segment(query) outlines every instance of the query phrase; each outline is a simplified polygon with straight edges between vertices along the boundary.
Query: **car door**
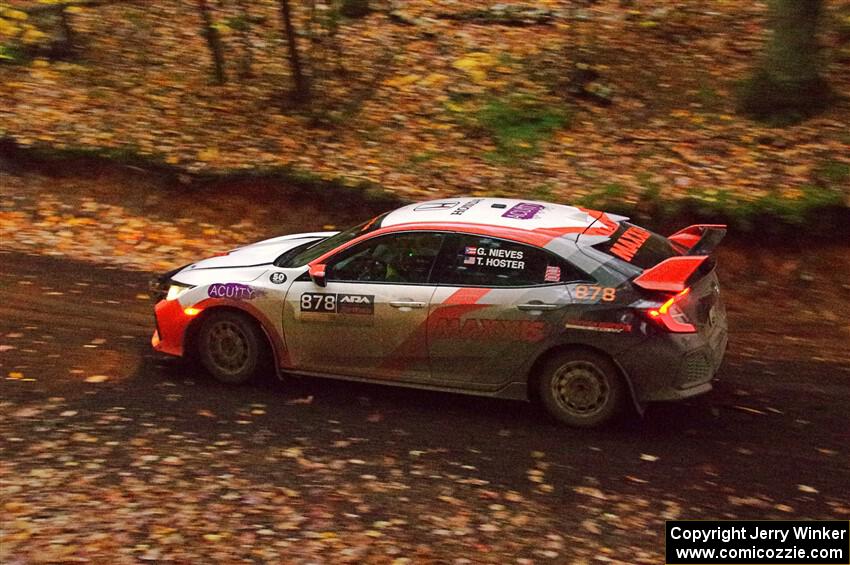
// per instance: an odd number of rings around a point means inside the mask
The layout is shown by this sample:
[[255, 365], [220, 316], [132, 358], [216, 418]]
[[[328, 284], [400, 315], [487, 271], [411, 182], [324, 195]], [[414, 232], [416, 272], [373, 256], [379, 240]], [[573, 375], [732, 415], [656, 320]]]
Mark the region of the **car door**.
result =
[[517, 379], [521, 368], [549, 336], [558, 331], [571, 297], [565, 282], [587, 277], [556, 255], [546, 250], [499, 238], [456, 233], [447, 240], [433, 273], [433, 279], [438, 285], [431, 302], [428, 337], [433, 384], [485, 391], [496, 390]]
[[375, 236], [351, 247], [330, 258], [326, 264], [326, 286], [321, 287], [305, 276], [295, 281], [288, 291], [284, 309], [284, 330], [291, 363], [295, 370], [339, 375], [421, 382], [429, 378], [430, 374], [425, 336], [425, 323], [434, 286], [427, 282], [444, 237], [442, 233], [414, 231]]

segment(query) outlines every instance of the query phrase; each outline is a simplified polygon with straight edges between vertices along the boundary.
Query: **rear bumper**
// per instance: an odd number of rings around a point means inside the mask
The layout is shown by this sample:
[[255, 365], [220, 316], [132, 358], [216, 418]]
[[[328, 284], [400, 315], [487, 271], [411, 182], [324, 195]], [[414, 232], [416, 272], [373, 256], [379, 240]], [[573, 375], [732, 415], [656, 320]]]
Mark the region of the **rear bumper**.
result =
[[727, 336], [726, 327], [718, 328], [708, 336], [697, 334], [672, 334], [650, 338], [641, 345], [621, 354], [617, 360], [630, 378], [637, 402], [641, 404], [649, 402], [682, 400], [707, 393], [712, 389], [712, 382], [715, 378], [722, 363], [727, 345]]

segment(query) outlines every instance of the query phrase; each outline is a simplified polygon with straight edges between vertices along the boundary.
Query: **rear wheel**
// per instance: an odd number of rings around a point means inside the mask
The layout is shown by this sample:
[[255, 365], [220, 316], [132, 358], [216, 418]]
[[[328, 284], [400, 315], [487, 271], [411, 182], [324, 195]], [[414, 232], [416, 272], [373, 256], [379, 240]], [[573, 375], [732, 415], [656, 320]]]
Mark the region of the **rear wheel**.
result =
[[241, 384], [255, 377], [267, 355], [267, 344], [262, 331], [254, 321], [244, 314], [228, 311], [208, 313], [197, 335], [196, 345], [198, 358], [207, 371], [216, 379], [226, 384]]
[[608, 422], [620, 412], [625, 398], [625, 387], [617, 369], [611, 361], [602, 355], [587, 351], [569, 351], [553, 357], [545, 366], [538, 384], [539, 399], [550, 415], [563, 423], [576, 427], [596, 427]]

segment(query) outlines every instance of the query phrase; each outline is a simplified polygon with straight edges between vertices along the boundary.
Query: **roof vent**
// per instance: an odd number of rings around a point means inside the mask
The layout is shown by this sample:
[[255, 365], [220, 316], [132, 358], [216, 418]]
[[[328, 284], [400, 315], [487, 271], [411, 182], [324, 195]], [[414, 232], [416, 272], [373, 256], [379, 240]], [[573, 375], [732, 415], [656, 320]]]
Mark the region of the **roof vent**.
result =
[[502, 209], [507, 207], [507, 205], [502, 203], [495, 203], [490, 206], [493, 208], [497, 208]]

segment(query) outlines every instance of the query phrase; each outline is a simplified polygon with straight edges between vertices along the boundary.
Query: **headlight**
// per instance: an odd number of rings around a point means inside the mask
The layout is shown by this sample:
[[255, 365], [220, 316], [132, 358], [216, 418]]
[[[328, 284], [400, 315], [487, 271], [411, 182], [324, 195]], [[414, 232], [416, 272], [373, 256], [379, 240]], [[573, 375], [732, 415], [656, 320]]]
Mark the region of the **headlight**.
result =
[[168, 290], [165, 299], [168, 300], [174, 300], [176, 299], [185, 292], [194, 287], [190, 286], [182, 285], [179, 284], [171, 283], [168, 288]]

